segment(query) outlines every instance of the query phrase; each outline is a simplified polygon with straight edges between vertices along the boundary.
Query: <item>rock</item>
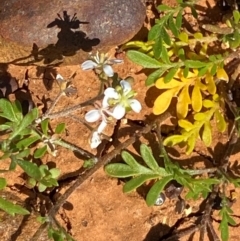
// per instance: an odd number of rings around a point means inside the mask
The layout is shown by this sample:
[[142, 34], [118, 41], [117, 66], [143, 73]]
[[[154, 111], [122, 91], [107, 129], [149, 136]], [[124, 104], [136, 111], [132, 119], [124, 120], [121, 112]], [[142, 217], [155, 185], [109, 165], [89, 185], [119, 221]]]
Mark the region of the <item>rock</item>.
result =
[[2, 63], [46, 65], [61, 64], [67, 65], [72, 64], [79, 64], [87, 58], [89, 52], [98, 50], [102, 51], [106, 51], [131, 39], [140, 29], [144, 21], [145, 15], [145, 8], [142, 0], [50, 0], [2, 0], [0, 7], [0, 62]]

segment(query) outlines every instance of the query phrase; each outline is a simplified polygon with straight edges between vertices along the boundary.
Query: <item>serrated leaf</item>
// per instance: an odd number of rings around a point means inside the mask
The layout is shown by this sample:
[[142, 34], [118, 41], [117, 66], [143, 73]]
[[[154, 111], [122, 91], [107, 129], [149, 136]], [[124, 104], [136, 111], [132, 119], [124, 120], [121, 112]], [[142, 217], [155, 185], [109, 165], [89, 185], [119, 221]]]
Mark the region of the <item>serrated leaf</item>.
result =
[[124, 193], [128, 193], [134, 190], [140, 186], [144, 183], [149, 180], [156, 179], [158, 176], [158, 174], [148, 174], [146, 175], [141, 175], [133, 178], [129, 181], [123, 186], [123, 191]]
[[203, 129], [202, 138], [203, 141], [207, 147], [211, 145], [212, 141], [212, 137], [211, 128], [210, 122], [206, 122], [204, 125]]
[[178, 68], [173, 68], [169, 70], [169, 71], [164, 78], [164, 83], [167, 83], [171, 81], [177, 72], [178, 70]]
[[41, 121], [41, 128], [44, 135], [47, 136], [49, 124], [49, 119], [43, 119], [45, 120]]
[[178, 125], [187, 131], [191, 131], [189, 130], [193, 129], [194, 125], [189, 121], [184, 119], [182, 119], [178, 121]]
[[174, 135], [167, 137], [163, 142], [163, 144], [166, 146], [173, 146], [177, 144], [182, 143], [184, 140], [185, 142], [185, 137], [182, 135]]
[[182, 90], [178, 97], [177, 108], [177, 113], [178, 119], [182, 119], [186, 117], [188, 113], [188, 106], [191, 102], [191, 100], [189, 94], [189, 85], [186, 85]]
[[1, 113], [0, 111], [0, 116], [5, 118], [13, 122], [18, 122], [18, 119], [16, 115], [12, 105], [11, 102], [5, 99], [1, 98], [0, 101], [0, 107]]
[[13, 216], [16, 214], [25, 215], [31, 214], [28, 212], [30, 211], [28, 211], [20, 206], [12, 203], [12, 202], [6, 200], [0, 197], [0, 209], [4, 210], [4, 211]]
[[227, 125], [225, 120], [223, 116], [220, 112], [219, 110], [216, 110], [214, 114], [214, 117], [216, 121], [217, 127], [220, 132], [224, 132], [226, 129]]
[[138, 171], [134, 170], [129, 166], [125, 164], [120, 163], [116, 163], [114, 164], [108, 164], [104, 169], [106, 173], [110, 176], [120, 178], [130, 177], [138, 174]]
[[17, 160], [17, 164], [25, 171], [28, 176], [33, 178], [37, 180], [39, 180], [41, 177], [41, 173], [38, 166], [34, 163], [28, 161], [22, 160]]
[[65, 123], [62, 123], [58, 124], [55, 130], [56, 135], [57, 134], [61, 134], [65, 129]]
[[7, 183], [6, 179], [4, 178], [0, 178], [0, 190], [4, 189], [6, 187]]
[[168, 109], [170, 104], [173, 97], [174, 96], [176, 95], [179, 90], [178, 88], [175, 88], [168, 90], [163, 93], [155, 100], [153, 108], [153, 113], [156, 115], [162, 114], [163, 113]]
[[159, 68], [161, 67], [161, 63], [153, 58], [143, 53], [139, 52], [135, 50], [129, 50], [127, 53], [127, 57], [132, 61], [135, 63], [140, 65], [144, 67], [145, 68]]
[[149, 75], [148, 76], [145, 82], [145, 85], [148, 86], [149, 86], [155, 83], [155, 81], [159, 78], [164, 74], [166, 70], [164, 69], [158, 69], [156, 70], [152, 73]]
[[166, 177], [165, 177], [160, 180], [159, 180], [152, 186], [147, 195], [146, 200], [147, 205], [150, 206], [154, 205], [159, 195], [163, 190], [166, 185], [173, 179], [172, 176], [168, 176]]
[[195, 112], [199, 112], [202, 108], [202, 95], [200, 89], [197, 85], [195, 85], [192, 92], [192, 107]]
[[43, 145], [45, 146], [39, 148], [35, 150], [34, 154], [34, 158], [36, 159], [40, 158], [44, 156], [47, 150], [47, 145]]
[[159, 166], [154, 157], [151, 150], [147, 145], [143, 144], [141, 144], [140, 148], [140, 152], [142, 157], [144, 161], [147, 165], [150, 168], [156, 172], [159, 167]]

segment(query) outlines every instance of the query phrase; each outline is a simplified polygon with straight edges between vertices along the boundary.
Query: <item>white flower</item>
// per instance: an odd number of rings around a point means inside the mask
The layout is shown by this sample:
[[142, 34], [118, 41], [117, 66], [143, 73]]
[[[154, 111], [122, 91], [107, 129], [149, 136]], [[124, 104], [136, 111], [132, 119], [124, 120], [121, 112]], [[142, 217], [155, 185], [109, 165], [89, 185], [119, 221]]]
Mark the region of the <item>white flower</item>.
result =
[[83, 70], [94, 69], [96, 70], [98, 74], [102, 74], [100, 73], [104, 72], [106, 76], [111, 77], [114, 75], [114, 72], [111, 66], [113, 64], [122, 62], [122, 60], [116, 59], [109, 59], [106, 54], [103, 54], [103, 53], [99, 55], [98, 51], [95, 56], [92, 57], [92, 60], [88, 60], [84, 62], [83, 62], [81, 66]]
[[117, 86], [116, 89], [110, 87], [106, 89], [104, 93], [105, 95], [104, 99], [103, 100], [103, 105], [107, 105], [113, 106], [113, 110], [111, 114], [114, 118], [119, 119], [120, 119], [124, 116], [127, 111], [132, 110], [137, 113], [141, 112], [142, 107], [139, 101], [133, 98], [136, 94], [136, 92], [132, 90], [130, 83], [125, 80], [121, 80], [120, 82], [120, 86]]
[[100, 133], [99, 133], [96, 131], [95, 130], [92, 134], [92, 137], [90, 141], [90, 147], [93, 149], [98, 147], [98, 146], [101, 142]]

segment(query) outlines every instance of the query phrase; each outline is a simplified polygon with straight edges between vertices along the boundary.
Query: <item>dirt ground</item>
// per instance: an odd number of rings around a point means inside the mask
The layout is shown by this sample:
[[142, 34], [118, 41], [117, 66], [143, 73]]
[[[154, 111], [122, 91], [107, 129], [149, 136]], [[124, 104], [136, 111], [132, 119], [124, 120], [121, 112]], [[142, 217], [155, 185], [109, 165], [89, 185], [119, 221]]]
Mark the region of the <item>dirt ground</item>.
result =
[[[57, 219], [77, 241], [129, 241], [157, 241], [173, 227], [177, 221], [186, 216], [186, 212], [195, 213], [199, 212], [199, 206], [202, 200], [192, 201], [187, 201], [188, 207], [180, 215], [175, 211], [176, 199], [167, 199], [162, 206], [147, 207], [144, 198], [144, 191], [133, 192], [125, 195], [122, 191], [123, 183], [113, 178], [108, 177], [101, 168], [74, 191], [57, 214]], [[70, 97], [64, 96], [53, 111], [57, 111], [90, 99], [98, 94], [99, 80], [92, 71], [82, 71], [80, 65], [54, 68], [49, 68], [29, 66], [25, 67], [10, 65], [7, 71], [22, 85], [27, 76], [29, 81], [28, 85], [32, 100], [42, 111], [58, 94], [58, 85], [54, 80], [58, 72], [66, 79], [75, 73], [72, 82], [78, 93]], [[49, 194], [40, 194], [26, 187], [21, 169], [12, 172], [4, 174], [8, 181], [8, 187], [0, 194], [17, 203], [24, 206], [32, 211], [31, 215], [24, 217], [20, 216], [12, 217], [0, 211], [0, 235], [2, 241], [28, 241], [40, 225], [36, 220], [39, 212], [44, 215], [48, 207]], [[131, 75], [134, 79], [133, 89], [139, 94], [135, 97], [142, 103], [143, 108], [140, 114], [129, 113], [126, 117], [132, 120], [145, 120], [146, 116], [151, 116], [151, 109], [158, 92], [153, 86], [147, 90], [145, 86], [146, 75], [139, 66], [132, 63], [123, 55], [124, 64], [114, 65], [114, 69], [123, 79]], [[95, 151], [91, 150], [88, 141], [90, 132], [84, 125], [69, 118], [58, 118], [53, 120], [51, 124], [54, 128], [60, 122], [66, 122], [66, 131], [62, 138], [95, 154], [101, 154], [103, 144]], [[69, 177], [75, 173], [79, 173], [83, 164], [83, 160], [71, 152], [59, 147], [56, 159], [48, 154], [43, 158], [42, 163], [54, 163], [61, 171], [61, 179]], [[183, 150], [170, 151], [171, 155], [178, 153], [176, 157], [182, 165], [196, 168], [209, 165], [208, 160], [204, 159], [203, 154], [209, 155], [209, 151], [199, 142], [191, 156], [186, 156]], [[240, 190], [230, 186], [227, 192], [233, 192], [237, 201], [232, 206], [237, 227], [230, 227], [230, 236], [229, 241], [238, 241], [240, 229]], [[216, 132], [213, 137], [212, 151], [214, 158], [221, 158], [224, 153], [224, 145], [228, 140], [228, 133], [220, 134]], [[199, 5], [200, 12], [206, 12], [210, 17], [214, 16], [214, 21], [219, 21], [220, 15], [217, 9], [214, 2], [201, 1]], [[123, 142], [136, 131], [137, 126], [126, 124], [122, 120], [118, 137], [118, 142]], [[158, 155], [158, 147], [153, 134], [147, 134], [140, 139], [143, 143], [150, 144], [154, 149], [154, 156]], [[240, 153], [240, 142], [230, 159], [231, 164], [239, 165]], [[58, 191], [52, 198], [56, 200], [72, 183], [63, 181]], [[213, 226], [218, 234], [219, 218], [217, 210], [213, 215]], [[127, 149], [138, 155], [140, 142], [138, 141]], [[196, 233], [193, 237], [188, 235], [178, 240], [198, 240], [200, 234]], [[29, 98], [23, 90], [19, 90], [16, 94], [17, 98]], [[197, 217], [192, 216], [181, 228], [191, 225]], [[82, 118], [89, 108], [76, 113], [77, 117]], [[39, 240], [48, 241], [47, 233], [43, 232]], [[111, 135], [114, 125], [107, 128], [106, 134]], [[1, 170], [4, 167], [5, 163], [0, 163]], [[189, 15], [188, 20], [193, 21]], [[110, 52], [114, 55], [114, 49]]]

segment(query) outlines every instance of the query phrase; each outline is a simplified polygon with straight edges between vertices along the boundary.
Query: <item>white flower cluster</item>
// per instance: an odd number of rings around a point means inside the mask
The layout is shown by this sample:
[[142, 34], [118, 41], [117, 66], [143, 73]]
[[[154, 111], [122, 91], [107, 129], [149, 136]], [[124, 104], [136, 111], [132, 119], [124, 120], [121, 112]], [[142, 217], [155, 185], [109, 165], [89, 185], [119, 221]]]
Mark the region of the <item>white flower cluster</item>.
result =
[[91, 123], [96, 121], [101, 120], [101, 122], [96, 131], [93, 132], [90, 142], [91, 148], [96, 148], [101, 142], [101, 134], [106, 127], [109, 122], [114, 119], [118, 120], [124, 117], [126, 112], [132, 110], [137, 113], [141, 112], [142, 107], [139, 101], [133, 98], [136, 94], [136, 92], [132, 90], [130, 83], [125, 80], [121, 80], [119, 85], [115, 89], [111, 87], [107, 88], [104, 92], [104, 97], [101, 104], [97, 104], [97, 109], [91, 110], [86, 113], [85, 117], [86, 121]]

